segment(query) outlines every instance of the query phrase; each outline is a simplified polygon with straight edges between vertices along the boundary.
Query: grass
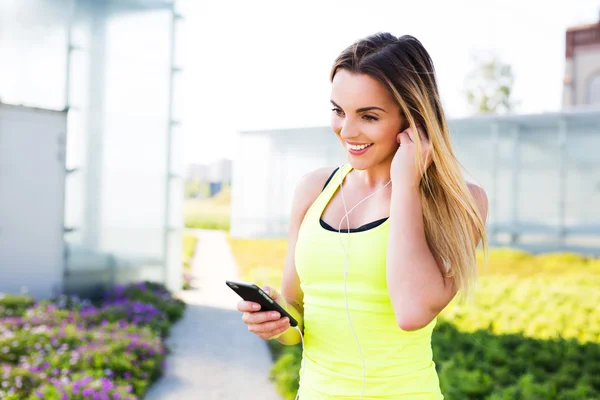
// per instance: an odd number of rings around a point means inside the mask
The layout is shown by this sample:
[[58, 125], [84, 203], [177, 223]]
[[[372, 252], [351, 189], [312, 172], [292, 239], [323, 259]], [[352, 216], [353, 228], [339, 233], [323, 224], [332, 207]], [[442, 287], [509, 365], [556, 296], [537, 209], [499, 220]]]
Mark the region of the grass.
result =
[[213, 198], [203, 199], [187, 199], [184, 206], [185, 220], [185, 228], [192, 228], [222, 230], [229, 231], [230, 223], [230, 189], [225, 189]]
[[198, 240], [196, 236], [187, 234], [184, 234], [183, 239], [183, 262], [184, 270], [189, 270], [191, 267], [191, 262], [196, 246]]
[[183, 282], [182, 287], [184, 290], [191, 289], [191, 264], [195, 251], [198, 239], [195, 235], [184, 234], [183, 239]]

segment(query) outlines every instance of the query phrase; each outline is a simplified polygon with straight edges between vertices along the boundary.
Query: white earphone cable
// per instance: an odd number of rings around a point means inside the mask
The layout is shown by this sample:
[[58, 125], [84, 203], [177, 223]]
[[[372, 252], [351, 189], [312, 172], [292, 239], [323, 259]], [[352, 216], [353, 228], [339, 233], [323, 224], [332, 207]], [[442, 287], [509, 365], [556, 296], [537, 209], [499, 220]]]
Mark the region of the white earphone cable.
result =
[[[345, 218], [347, 225], [347, 244], [345, 247], [340, 236], [338, 237], [341, 245], [346, 255], [344, 275], [344, 291], [346, 310], [350, 327], [356, 341], [362, 363], [363, 377], [363, 381], [361, 395], [361, 400], [363, 400], [366, 383], [366, 370], [365, 361], [358, 337], [352, 323], [351, 314], [350, 316], [347, 292], [347, 278], [349, 271], [349, 259], [350, 237], [350, 229], [349, 214], [362, 203], [386, 187], [391, 183], [391, 179], [383, 186], [362, 200], [349, 210], [348, 212], [343, 191], [343, 165], [339, 165], [339, 175], [340, 191], [344, 208], [345, 214], [340, 221], [338, 228], [338, 233], [341, 234], [341, 225]], [[303, 354], [301, 362], [299, 388], [296, 394], [295, 400], [298, 400], [302, 383], [304, 367], [304, 354]], [[297, 325], [295, 329], [299, 332], [302, 344], [303, 353], [304, 353], [305, 352], [304, 343], [304, 338], [302, 332]]]
[[343, 165], [340, 165], [340, 171], [339, 175], [340, 179], [340, 191], [345, 212], [345, 214], [340, 221], [337, 232], [341, 234], [341, 226], [344, 219], [346, 219], [347, 225], [347, 245], [345, 248], [341, 240], [341, 236], [339, 237], [340, 243], [344, 249], [346, 255], [344, 277], [344, 293], [346, 306], [346, 310], [350, 327], [355, 338], [361, 359], [362, 363], [363, 377], [363, 382], [361, 394], [361, 400], [363, 400], [366, 383], [366, 369], [364, 357], [357, 334], [353, 326], [349, 308], [347, 292], [347, 278], [349, 271], [349, 260], [350, 238], [350, 229], [349, 214], [362, 203], [389, 185], [391, 183], [391, 179], [383, 186], [363, 199], [348, 211], [347, 208], [343, 191]]
[[[300, 390], [302, 382], [304, 367], [304, 353], [303, 355], [302, 353], [301, 357], [300, 378], [298, 390], [295, 397], [295, 400], [299, 399]], [[302, 344], [302, 348], [303, 352], [305, 351], [304, 340], [303, 334], [298, 325], [297, 326], [296, 324], [295, 329], [299, 332]]]

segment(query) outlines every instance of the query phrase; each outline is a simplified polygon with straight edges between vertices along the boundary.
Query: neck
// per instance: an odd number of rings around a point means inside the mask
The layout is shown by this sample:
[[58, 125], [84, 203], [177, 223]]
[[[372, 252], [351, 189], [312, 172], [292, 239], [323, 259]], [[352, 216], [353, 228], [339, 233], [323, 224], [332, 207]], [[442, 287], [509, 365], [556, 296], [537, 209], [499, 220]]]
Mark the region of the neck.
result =
[[360, 184], [371, 190], [380, 188], [385, 185], [390, 181], [391, 177], [390, 172], [391, 162], [385, 162], [370, 167], [364, 170], [355, 170], [356, 177]]

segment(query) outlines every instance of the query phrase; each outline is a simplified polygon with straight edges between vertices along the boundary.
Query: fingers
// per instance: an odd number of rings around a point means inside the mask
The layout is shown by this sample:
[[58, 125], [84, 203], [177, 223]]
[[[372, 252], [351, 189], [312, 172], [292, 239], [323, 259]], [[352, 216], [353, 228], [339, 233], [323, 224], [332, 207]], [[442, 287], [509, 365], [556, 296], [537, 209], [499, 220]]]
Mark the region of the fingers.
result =
[[407, 144], [409, 144], [411, 141], [410, 137], [407, 131], [409, 130], [406, 130], [398, 134], [398, 139], [397, 139], [400, 145]]
[[281, 317], [279, 313], [274, 311], [269, 311], [267, 312], [245, 312], [242, 316], [242, 320], [247, 324], [261, 324], [270, 321], [279, 320]]
[[417, 123], [417, 127], [421, 138], [426, 141], [429, 141], [429, 136], [427, 131], [424, 126], [420, 123]]
[[290, 326], [289, 318], [285, 317], [274, 321], [270, 320], [266, 322], [255, 324], [248, 324], [248, 330], [263, 339], [268, 340], [273, 338], [286, 331]]
[[257, 312], [252, 310], [244, 311], [250, 309], [254, 303], [248, 302], [240, 302], [238, 309], [243, 312], [242, 319], [248, 326], [249, 331], [266, 340], [273, 338], [287, 330], [290, 326], [289, 318], [286, 317], [282, 318], [278, 312], [272, 311]]
[[242, 300], [238, 302], [237, 307], [238, 311], [243, 312], [255, 312], [260, 310], [260, 305], [257, 303]]
[[270, 337], [283, 331], [290, 327], [289, 319], [286, 317], [280, 319], [276, 321], [271, 321], [259, 324], [248, 324], [248, 330], [256, 334], [263, 334]]
[[274, 289], [268, 286], [264, 286], [263, 289], [264, 292], [268, 295], [275, 301], [279, 303], [280, 297], [281, 297], [279, 293]]
[[[399, 134], [397, 139], [399, 144], [408, 143], [412, 142], [413, 144], [416, 140], [416, 136], [413, 129], [409, 127]], [[429, 140], [428, 136], [423, 127], [420, 123], [416, 123], [417, 129], [420, 140], [427, 145], [429, 144]]]
[[[260, 304], [247, 301], [239, 301], [237, 305], [238, 311], [242, 312], [242, 321], [248, 325], [248, 330], [252, 332], [263, 339], [268, 340], [273, 338], [284, 332], [291, 326], [288, 317], [282, 318], [279, 312], [273, 311], [260, 311]], [[280, 305], [282, 298], [278, 292], [270, 287], [266, 286], [261, 289]]]

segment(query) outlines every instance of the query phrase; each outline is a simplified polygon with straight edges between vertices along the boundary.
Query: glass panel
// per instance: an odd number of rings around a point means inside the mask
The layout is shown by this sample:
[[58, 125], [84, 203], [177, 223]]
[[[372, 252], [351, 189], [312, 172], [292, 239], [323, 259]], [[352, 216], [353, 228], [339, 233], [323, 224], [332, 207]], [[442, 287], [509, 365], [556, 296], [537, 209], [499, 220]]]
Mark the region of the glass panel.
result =
[[183, 245], [182, 234], [180, 230], [173, 230], [168, 233], [168, 246], [166, 266], [166, 275], [165, 275], [167, 286], [178, 289], [182, 287], [182, 281], [183, 277], [182, 266], [183, 261], [182, 254], [182, 247]]
[[185, 149], [184, 144], [184, 133], [183, 125], [179, 124], [172, 125], [171, 136], [171, 149], [170, 172], [175, 175], [180, 176], [184, 176], [186, 170], [186, 166], [184, 156]]
[[[68, 177], [65, 222], [76, 229], [64, 235], [70, 246], [68, 263], [70, 288], [75, 291], [88, 286], [90, 282], [106, 284], [144, 279], [165, 282], [166, 195], [170, 69], [171, 15], [170, 5], [165, 2], [101, 2], [82, 0], [78, 2], [72, 37], [77, 47], [72, 58], [71, 113], [69, 117], [68, 168], [78, 168]], [[173, 194], [174, 213], [181, 210], [176, 197], [182, 192]]]
[[598, 157], [598, 149], [600, 149], [600, 136], [597, 131], [580, 130], [569, 132], [567, 140], [567, 159], [566, 226], [573, 227], [579, 225], [600, 225], [600, 179], [600, 157]]
[[598, 74], [591, 79], [589, 85], [589, 104], [600, 104], [600, 74]]
[[[452, 135], [452, 142], [455, 154], [458, 160], [464, 169], [464, 174], [466, 180], [484, 188], [486, 192], [490, 206], [490, 214], [493, 214], [491, 205], [494, 200], [494, 193], [492, 163], [495, 149], [491, 140], [491, 131], [488, 126], [487, 129], [477, 133], [471, 132], [457, 132]], [[490, 215], [488, 219], [492, 223], [494, 215]]]
[[559, 215], [560, 197], [560, 155], [558, 126], [553, 130], [528, 131], [520, 133], [520, 143], [519, 206], [519, 223], [526, 227], [545, 226], [558, 228], [560, 221]]
[[184, 76], [185, 72], [175, 72], [173, 78], [173, 94], [172, 113], [173, 111], [172, 119], [175, 121], [182, 121], [185, 110], [185, 83]]
[[183, 198], [184, 188], [183, 177], [174, 177], [170, 179], [169, 190], [169, 227], [172, 229], [182, 229], [184, 225], [184, 214], [183, 210], [184, 206]]
[[67, 48], [67, 27], [71, 7], [65, 6], [68, 2], [57, 0], [43, 1], [35, 0], [21, 0], [17, 1], [0, 1], [0, 73], [0, 97], [4, 103], [20, 104], [44, 108], [61, 109], [65, 108], [65, 95]]
[[515, 207], [513, 195], [514, 191], [513, 176], [513, 169], [516, 161], [515, 154], [516, 149], [514, 136], [509, 126], [501, 126], [499, 131], [497, 147], [497, 160], [498, 164], [495, 201], [495, 223], [502, 226], [505, 226], [512, 223], [514, 218], [514, 207]]

